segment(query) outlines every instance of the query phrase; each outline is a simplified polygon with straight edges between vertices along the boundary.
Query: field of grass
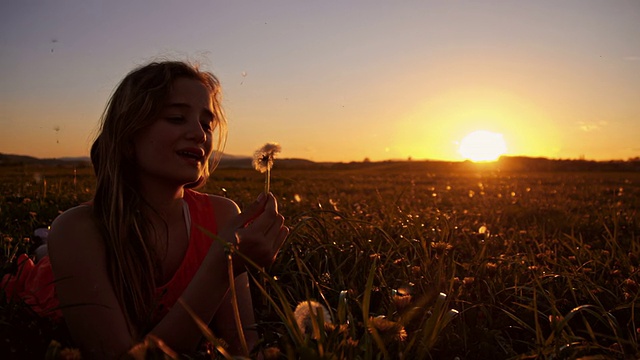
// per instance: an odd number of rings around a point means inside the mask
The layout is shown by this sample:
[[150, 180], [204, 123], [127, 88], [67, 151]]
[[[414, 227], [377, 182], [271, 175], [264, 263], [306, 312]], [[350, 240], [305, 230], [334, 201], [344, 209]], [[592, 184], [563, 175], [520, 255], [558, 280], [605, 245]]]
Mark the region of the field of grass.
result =
[[[254, 268], [254, 301], [266, 358], [332, 359], [635, 359], [640, 357], [639, 273], [640, 241], [640, 172], [500, 172], [481, 167], [450, 173], [433, 170], [421, 163], [373, 163], [355, 168], [294, 170], [273, 168], [271, 190], [277, 196], [292, 233], [267, 276]], [[90, 169], [9, 167], [0, 169], [0, 227], [2, 275], [15, 270], [16, 253], [32, 251], [31, 236], [35, 228], [49, 225], [59, 212], [91, 198], [94, 183]], [[27, 307], [18, 303], [7, 303], [0, 295], [0, 352], [16, 357], [45, 357], [72, 346], [63, 327], [31, 315]], [[263, 188], [263, 176], [252, 170], [218, 169], [203, 191], [226, 196], [241, 204], [251, 202]], [[292, 310], [309, 299], [325, 306], [331, 319], [312, 318], [306, 332], [298, 327]], [[220, 356], [213, 346], [213, 354], [190, 354], [191, 358]]]

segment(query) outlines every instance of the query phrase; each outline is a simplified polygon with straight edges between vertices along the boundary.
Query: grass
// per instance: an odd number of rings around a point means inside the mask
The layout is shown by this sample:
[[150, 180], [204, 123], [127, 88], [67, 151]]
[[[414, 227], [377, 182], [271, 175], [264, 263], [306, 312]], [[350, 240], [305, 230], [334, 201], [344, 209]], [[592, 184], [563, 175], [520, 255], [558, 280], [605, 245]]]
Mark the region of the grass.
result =
[[[291, 233], [275, 264], [266, 273], [252, 269], [254, 302], [265, 358], [331, 359], [488, 359], [634, 359], [639, 357], [640, 320], [637, 316], [639, 289], [640, 174], [636, 172], [618, 173], [502, 172], [481, 168], [452, 173], [434, 172], [420, 163], [374, 163], [357, 168], [294, 170], [274, 168], [271, 189], [277, 195]], [[38, 226], [47, 226], [59, 212], [91, 198], [93, 179], [89, 169], [57, 168], [0, 168], [0, 224], [2, 275], [15, 270], [15, 254], [32, 251], [31, 235]], [[63, 328], [33, 316], [23, 304], [0, 301], [0, 327], [4, 341], [0, 352], [22, 357], [44, 357], [74, 346]], [[252, 170], [218, 169], [203, 191], [229, 197], [241, 204], [250, 203], [263, 187], [263, 176]], [[301, 330], [293, 311], [298, 304], [312, 299], [325, 306], [333, 319], [327, 323], [321, 316], [311, 316], [312, 331]], [[190, 357], [223, 357], [219, 342]]]

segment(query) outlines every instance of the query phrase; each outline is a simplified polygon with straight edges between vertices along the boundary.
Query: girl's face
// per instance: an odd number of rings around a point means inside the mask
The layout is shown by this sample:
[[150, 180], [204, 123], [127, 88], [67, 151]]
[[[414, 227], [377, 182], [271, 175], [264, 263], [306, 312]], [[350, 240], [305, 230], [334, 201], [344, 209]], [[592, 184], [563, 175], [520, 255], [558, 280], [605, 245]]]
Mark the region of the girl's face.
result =
[[143, 186], [148, 181], [156, 181], [168, 182], [174, 185], [185, 185], [197, 181], [203, 174], [213, 150], [213, 133], [216, 122], [214, 118], [213, 106], [210, 91], [199, 81], [186, 78], [178, 78], [172, 85], [168, 100], [161, 111], [159, 117], [136, 137], [134, 146], [139, 178]]

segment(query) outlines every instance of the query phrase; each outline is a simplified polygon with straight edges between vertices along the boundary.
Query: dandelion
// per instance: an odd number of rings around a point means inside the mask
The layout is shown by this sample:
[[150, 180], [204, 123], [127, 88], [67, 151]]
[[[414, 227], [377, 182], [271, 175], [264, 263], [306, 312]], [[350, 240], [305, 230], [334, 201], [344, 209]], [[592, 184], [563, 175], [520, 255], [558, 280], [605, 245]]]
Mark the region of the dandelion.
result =
[[273, 165], [274, 159], [276, 155], [281, 151], [281, 146], [277, 143], [267, 143], [262, 147], [254, 153], [253, 164], [254, 168], [262, 173], [266, 172], [265, 187], [265, 193], [269, 193], [270, 183], [270, 171]]
[[319, 331], [320, 319], [322, 319], [323, 323], [332, 323], [330, 315], [327, 309], [321, 304], [315, 301], [307, 300], [299, 303], [294, 312], [294, 317], [298, 326], [304, 335], [312, 334], [314, 339], [319, 339], [320, 337]]
[[452, 249], [453, 247], [454, 246], [446, 242], [440, 241], [437, 242], [431, 242], [431, 246], [435, 251], [441, 253], [445, 253]]
[[407, 338], [407, 334], [404, 326], [400, 323], [388, 320], [382, 315], [377, 317], [370, 317], [368, 323], [370, 333], [374, 329], [386, 338], [391, 339], [402, 342]]
[[393, 295], [393, 301], [397, 308], [400, 310], [404, 309], [411, 304], [412, 296], [408, 294], [403, 295], [399, 293]]
[[269, 347], [265, 349], [264, 348], [263, 353], [264, 359], [269, 360], [281, 359], [281, 352], [279, 348], [275, 347]]
[[402, 310], [411, 304], [412, 298], [411, 292], [411, 288], [403, 286], [396, 290], [394, 288], [392, 291], [392, 299], [398, 310]]
[[68, 360], [78, 360], [82, 359], [82, 356], [80, 350], [75, 348], [63, 348], [58, 354], [58, 358]]
[[493, 274], [497, 271], [498, 264], [491, 262], [487, 262], [489, 263], [486, 263], [485, 267], [488, 273]]
[[638, 291], [640, 287], [639, 286], [637, 282], [630, 278], [627, 278], [623, 283], [623, 287], [629, 292], [630, 292], [634, 293]]

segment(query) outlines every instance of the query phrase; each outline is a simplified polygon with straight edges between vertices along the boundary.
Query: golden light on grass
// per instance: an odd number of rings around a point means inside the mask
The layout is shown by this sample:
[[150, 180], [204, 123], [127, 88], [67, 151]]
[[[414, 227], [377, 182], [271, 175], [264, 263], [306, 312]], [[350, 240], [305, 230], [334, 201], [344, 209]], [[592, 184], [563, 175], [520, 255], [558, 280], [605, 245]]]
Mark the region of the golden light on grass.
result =
[[506, 143], [502, 134], [497, 133], [484, 130], [478, 130], [470, 133], [463, 138], [458, 149], [459, 153], [466, 159], [476, 162], [482, 162], [495, 161], [502, 155], [506, 153], [507, 149]]

